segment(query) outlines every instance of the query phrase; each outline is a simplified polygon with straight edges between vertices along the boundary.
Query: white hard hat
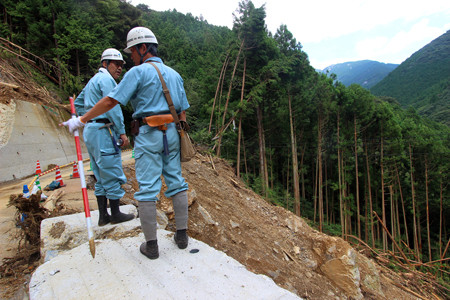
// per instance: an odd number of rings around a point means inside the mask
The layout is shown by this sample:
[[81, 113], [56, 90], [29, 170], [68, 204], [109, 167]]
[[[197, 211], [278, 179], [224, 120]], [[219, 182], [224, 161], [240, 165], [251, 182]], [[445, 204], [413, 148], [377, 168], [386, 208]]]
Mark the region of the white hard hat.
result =
[[138, 44], [145, 43], [151, 43], [158, 44], [157, 40], [155, 36], [151, 30], [145, 27], [135, 27], [128, 32], [127, 37], [127, 46], [124, 50], [124, 52], [129, 53], [131, 53], [130, 48]]
[[101, 57], [101, 62], [103, 62], [105, 60], [119, 60], [125, 62], [121, 53], [117, 49], [111, 48], [107, 48], [109, 49], [104, 50]]

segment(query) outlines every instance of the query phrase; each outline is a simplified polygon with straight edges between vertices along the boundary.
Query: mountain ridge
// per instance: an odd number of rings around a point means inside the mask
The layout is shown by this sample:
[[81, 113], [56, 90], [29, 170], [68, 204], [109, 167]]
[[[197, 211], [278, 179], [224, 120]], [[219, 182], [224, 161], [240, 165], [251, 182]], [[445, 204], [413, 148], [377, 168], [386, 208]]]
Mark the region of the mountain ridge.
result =
[[386, 63], [370, 60], [361, 60], [359, 61], [353, 61], [335, 64], [329, 66], [322, 70], [321, 71], [322, 73], [335, 74], [337, 80], [347, 86], [354, 84], [358, 84], [365, 88], [369, 89], [375, 85], [388, 75], [393, 70], [398, 66], [398, 64]]
[[394, 97], [402, 107], [412, 106], [422, 115], [439, 122], [450, 125], [450, 62], [450, 29], [447, 32], [435, 39], [425, 46], [413, 54], [398, 67], [377, 84], [370, 89], [372, 93], [378, 96]]

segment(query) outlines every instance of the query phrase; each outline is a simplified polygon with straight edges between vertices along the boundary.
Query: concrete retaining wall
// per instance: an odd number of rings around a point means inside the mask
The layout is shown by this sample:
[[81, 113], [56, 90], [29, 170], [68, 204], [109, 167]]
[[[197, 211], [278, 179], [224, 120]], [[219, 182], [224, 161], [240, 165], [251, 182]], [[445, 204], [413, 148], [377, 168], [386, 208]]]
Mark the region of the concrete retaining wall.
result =
[[[39, 160], [42, 172], [47, 170], [47, 165], [52, 164], [63, 165], [77, 160], [74, 138], [65, 127], [59, 127], [58, 124], [70, 118], [70, 114], [63, 110], [23, 101], [16, 100], [15, 105], [14, 118], [11, 122], [12, 128], [10, 136], [0, 149], [0, 182], [8, 181], [23, 178], [35, 174], [37, 160]], [[83, 139], [81, 130], [80, 136], [83, 158], [89, 158]]]

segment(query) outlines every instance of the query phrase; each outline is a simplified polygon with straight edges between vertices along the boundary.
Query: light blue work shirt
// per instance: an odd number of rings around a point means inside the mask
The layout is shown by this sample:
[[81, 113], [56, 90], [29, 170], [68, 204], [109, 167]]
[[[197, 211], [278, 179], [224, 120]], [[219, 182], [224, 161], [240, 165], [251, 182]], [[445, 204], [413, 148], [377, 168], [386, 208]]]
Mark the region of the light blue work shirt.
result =
[[[80, 117], [83, 115], [95, 105], [99, 100], [108, 95], [117, 85], [114, 79], [106, 69], [102, 67], [99, 71], [88, 83], [76, 99], [74, 103], [76, 108], [77, 113]], [[123, 114], [120, 105], [116, 105], [114, 108], [103, 114], [95, 118], [94, 119], [108, 118], [114, 125], [114, 130], [118, 135], [125, 134], [125, 130]]]
[[183, 80], [179, 74], [171, 68], [163, 64], [162, 60], [158, 57], [153, 57], [148, 59], [143, 63], [130, 69], [116, 88], [107, 95], [124, 105], [130, 101], [134, 111], [133, 115], [133, 119], [137, 119], [142, 117], [166, 113], [170, 113], [168, 105], [166, 101], [158, 74], [155, 68], [150, 64], [145, 62], [150, 61], [156, 63], [169, 89], [173, 103], [178, 114], [190, 107], [185, 93]]
[[[91, 161], [91, 167], [97, 180], [95, 184], [95, 196], [105, 196], [109, 199], [121, 199], [126, 192], [120, 186], [127, 181], [122, 168], [121, 151], [114, 143], [111, 134], [117, 142], [120, 134], [125, 134], [125, 129], [122, 111], [120, 105], [116, 105], [113, 109], [93, 119], [94, 120], [105, 118], [114, 123], [110, 131], [104, 127], [105, 123], [95, 122], [88, 122], [83, 129], [83, 136]], [[114, 79], [105, 68], [100, 68], [98, 73], [90, 80], [75, 101], [75, 104], [78, 115], [83, 115], [95, 105], [98, 101], [104, 97], [117, 85]]]
[[[139, 128], [139, 133], [135, 138], [135, 172], [139, 185], [139, 191], [134, 194], [134, 198], [139, 201], [157, 201], [162, 186], [161, 175], [163, 175], [167, 186], [165, 193], [166, 197], [170, 197], [188, 189], [188, 185], [182, 175], [180, 159], [180, 150], [179, 135], [174, 123], [167, 124], [167, 130], [162, 131], [155, 127], [144, 125]], [[152, 57], [141, 64], [130, 69], [118, 85], [108, 96], [125, 105], [130, 101], [134, 110], [133, 118], [137, 119], [147, 116], [170, 113], [159, 76], [155, 68], [146, 61], [154, 61], [159, 69], [170, 92], [175, 109], [179, 113], [189, 108], [181, 76], [173, 69], [163, 64], [162, 60], [157, 57]], [[164, 138], [167, 142], [169, 153], [164, 154]]]

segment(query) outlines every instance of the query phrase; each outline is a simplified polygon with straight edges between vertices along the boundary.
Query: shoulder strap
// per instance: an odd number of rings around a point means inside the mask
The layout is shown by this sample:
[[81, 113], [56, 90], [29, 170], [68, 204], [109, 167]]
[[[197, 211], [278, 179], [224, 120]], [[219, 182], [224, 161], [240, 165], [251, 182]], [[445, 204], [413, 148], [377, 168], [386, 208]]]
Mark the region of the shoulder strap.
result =
[[173, 117], [174, 121], [177, 125], [180, 123], [178, 116], [178, 115], [174, 106], [173, 103], [170, 93], [169, 89], [168, 89], [166, 84], [159, 69], [158, 68], [155, 64], [149, 61], [148, 63], [150, 63], [156, 70], [158, 74], [163, 88], [163, 92], [169, 107], [171, 113]]

